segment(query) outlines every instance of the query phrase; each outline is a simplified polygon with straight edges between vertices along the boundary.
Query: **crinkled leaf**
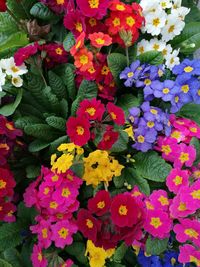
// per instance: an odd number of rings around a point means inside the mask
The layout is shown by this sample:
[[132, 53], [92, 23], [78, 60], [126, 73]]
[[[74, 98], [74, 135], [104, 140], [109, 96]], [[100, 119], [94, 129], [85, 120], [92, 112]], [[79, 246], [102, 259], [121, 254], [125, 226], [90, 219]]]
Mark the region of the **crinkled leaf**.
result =
[[50, 20], [54, 20], [57, 16], [44, 4], [40, 2], [39, 2], [35, 4], [34, 5], [31, 9], [30, 12], [30, 14], [36, 18], [47, 21]]
[[150, 255], [159, 255], [163, 252], [166, 251], [169, 239], [169, 238], [162, 239], [152, 238], [149, 236], [146, 243], [146, 253]]
[[75, 39], [73, 33], [71, 32], [69, 32], [63, 42], [63, 46], [65, 50], [65, 51], [69, 52], [72, 47], [75, 43]]
[[141, 104], [140, 103], [139, 99], [134, 96], [131, 94], [127, 94], [120, 96], [120, 97], [117, 102], [117, 105], [122, 108], [125, 113], [126, 117], [129, 115], [129, 109], [133, 107], [137, 107]]
[[152, 50], [153, 51], [149, 51], [142, 54], [136, 57], [142, 62], [140, 63], [148, 63], [152, 65], [159, 65], [163, 63], [164, 59], [164, 58], [161, 52], [156, 51]]

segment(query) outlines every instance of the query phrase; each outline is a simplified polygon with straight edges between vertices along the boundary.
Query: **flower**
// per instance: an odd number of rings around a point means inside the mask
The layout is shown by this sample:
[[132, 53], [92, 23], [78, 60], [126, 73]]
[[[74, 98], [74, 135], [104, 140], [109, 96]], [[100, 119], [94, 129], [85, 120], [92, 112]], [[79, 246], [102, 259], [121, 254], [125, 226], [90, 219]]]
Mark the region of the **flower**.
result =
[[72, 166], [73, 162], [74, 156], [70, 154], [64, 154], [60, 156], [56, 161], [52, 162], [52, 170], [54, 171], [56, 170], [58, 174], [63, 173], [64, 173]]
[[110, 150], [114, 144], [115, 144], [119, 137], [119, 133], [112, 130], [114, 129], [111, 128], [111, 130], [109, 126], [106, 130], [106, 131], [103, 135], [102, 139], [99, 143], [97, 147], [99, 148], [97, 149], [106, 150]]
[[6, 79], [5, 81], [6, 75], [2, 70], [0, 66], [0, 93], [2, 90], [2, 86], [5, 85], [5, 84]]
[[13, 188], [15, 187], [16, 183], [14, 179], [13, 175], [9, 169], [4, 168], [0, 168], [0, 197], [8, 197], [13, 195]]
[[99, 19], [103, 18], [106, 14], [109, 3], [109, 1], [107, 0], [100, 0], [102, 1], [96, 0], [77, 0], [77, 5], [80, 9], [80, 10], [84, 16], [89, 17], [93, 17]]
[[90, 120], [96, 120], [101, 121], [102, 119], [102, 117], [105, 111], [104, 105], [102, 104], [100, 100], [96, 100], [96, 98], [94, 98], [90, 100], [88, 99], [82, 100], [77, 111], [77, 116], [81, 116], [79, 117], [85, 116]]
[[84, 16], [82, 16], [81, 12], [78, 10], [72, 10], [74, 11], [69, 11], [64, 17], [64, 24], [65, 28], [71, 31], [75, 36], [76, 37], [80, 36], [80, 34], [86, 30], [85, 20]]
[[79, 231], [81, 231], [84, 236], [89, 239], [93, 241], [94, 242], [96, 241], [97, 233], [100, 230], [101, 226], [101, 222], [93, 217], [91, 212], [84, 209], [81, 209], [78, 213], [77, 220], [77, 224]]
[[131, 87], [136, 79], [137, 79], [141, 71], [140, 68], [140, 61], [138, 60], [134, 62], [129, 66], [131, 67], [126, 67], [120, 74], [120, 79], [126, 79], [126, 82], [125, 80], [124, 84], [126, 87]]
[[172, 222], [170, 218], [169, 217], [168, 213], [161, 210], [148, 210], [145, 224], [144, 225], [144, 229], [153, 236], [162, 239], [168, 237], [172, 227]]
[[23, 80], [20, 76], [18, 77], [13, 77], [11, 81], [13, 86], [17, 87], [18, 88], [22, 86], [23, 84]]
[[7, 0], [0, 0], [0, 12], [6, 12], [7, 8], [7, 5], [6, 4]]
[[110, 208], [111, 203], [111, 199], [110, 195], [107, 191], [103, 190], [99, 191], [98, 191], [94, 197], [90, 199], [89, 198], [88, 205], [88, 209], [93, 213], [95, 213], [95, 215], [100, 216], [104, 215]]
[[195, 263], [197, 267], [199, 267], [200, 265], [200, 252], [193, 247], [192, 245], [187, 244], [183, 246], [179, 246], [180, 252], [178, 259], [180, 263]]
[[39, 0], [45, 4], [52, 10], [56, 13], [59, 14], [66, 10], [67, 8], [67, 7], [69, 0]]
[[77, 232], [78, 229], [76, 225], [72, 222], [65, 220], [64, 221], [60, 221], [55, 224], [51, 226], [52, 235], [52, 239], [55, 243], [56, 247], [63, 248], [67, 245], [69, 245], [73, 243], [72, 235]]
[[149, 199], [152, 204], [156, 209], [160, 209], [166, 211], [168, 210], [170, 202], [169, 201], [167, 194], [167, 192], [163, 190], [154, 190], [150, 196]]
[[109, 102], [106, 107], [111, 119], [118, 125], [124, 125], [125, 121], [125, 117], [124, 112], [120, 107], [118, 107], [112, 103], [110, 102]]
[[71, 140], [75, 144], [79, 146], [85, 145], [89, 140], [90, 138], [90, 124], [88, 119], [80, 117], [74, 118], [76, 117], [70, 117], [66, 123], [67, 133]]
[[166, 184], [169, 190], [174, 193], [176, 194], [182, 186], [189, 186], [189, 171], [185, 170], [182, 170], [178, 168], [173, 168], [175, 169], [172, 169], [167, 177], [166, 182]]
[[97, 33], [89, 34], [89, 38], [91, 42], [91, 45], [97, 48], [100, 48], [104, 46], [110, 46], [108, 45], [112, 44], [112, 38], [107, 34], [101, 33], [103, 32], [99, 32]]
[[11, 75], [13, 77], [17, 77], [24, 74], [28, 72], [28, 70], [26, 66], [24, 65], [26, 64], [19, 65], [21, 66], [16, 66], [15, 62], [13, 57], [12, 57], [5, 59], [1, 59], [0, 62], [0, 67], [4, 70], [7, 75]]
[[46, 249], [51, 245], [52, 241], [51, 239], [52, 235], [50, 228], [51, 224], [50, 221], [43, 220], [39, 221], [39, 224], [30, 227], [32, 233], [37, 233], [38, 235], [38, 245], [41, 247]]
[[85, 32], [82, 32], [78, 37], [76, 40], [76, 42], [74, 46], [70, 49], [70, 53], [73, 57], [82, 47], [83, 49], [85, 38]]
[[135, 200], [134, 199], [130, 194], [118, 194], [118, 195], [114, 197], [111, 206], [111, 218], [114, 224], [115, 224], [120, 227], [131, 227], [139, 222], [142, 217], [142, 211]]
[[145, 267], [162, 267], [163, 265], [162, 266], [161, 260], [159, 256], [154, 255], [150, 256], [152, 255], [145, 255], [144, 251], [140, 250], [138, 256], [137, 255], [138, 264], [139, 262], [140, 266]]
[[162, 29], [165, 25], [166, 21], [166, 13], [161, 9], [157, 9], [156, 12], [152, 12], [148, 13], [145, 17], [145, 29], [147, 32], [148, 33], [154, 36], [160, 34]]
[[191, 167], [196, 158], [196, 149], [192, 146], [190, 145], [188, 146], [183, 143], [182, 142], [179, 146], [179, 151], [177, 159], [176, 157], [174, 163], [174, 167], [180, 167], [180, 168], [184, 165], [188, 167]]
[[16, 66], [21, 66], [24, 62], [26, 60], [33, 55], [35, 55], [37, 53], [38, 49], [38, 44], [36, 43], [32, 44], [34, 45], [29, 45], [25, 47], [19, 48], [16, 53], [15, 51], [14, 58], [14, 59]]
[[86, 49], [88, 48], [82, 48], [75, 54], [74, 58], [75, 62], [74, 63], [75, 66], [81, 70], [79, 71], [83, 71], [83, 72], [91, 68], [92, 66], [93, 68], [93, 64], [92, 62], [93, 58], [93, 54]]
[[156, 140], [157, 134], [156, 130], [152, 129], [138, 128], [135, 132], [134, 139], [135, 137], [135, 144], [132, 145], [132, 147], [143, 152], [145, 152], [152, 148], [154, 143]]
[[58, 267], [72, 267], [74, 263], [71, 259], [69, 259], [65, 261], [66, 262], [62, 264]]
[[189, 78], [193, 75], [200, 75], [200, 71], [199, 60], [192, 60], [186, 59], [182, 61], [181, 64], [178, 65], [173, 68], [172, 72], [177, 75], [184, 75], [184, 77], [188, 77]]
[[193, 242], [196, 246], [200, 246], [200, 234], [199, 236], [200, 230], [200, 224], [197, 220], [183, 219], [179, 219], [180, 224], [176, 224], [173, 229], [173, 230], [176, 234], [176, 238], [179, 242], [184, 243], [189, 240]]
[[40, 246], [35, 244], [33, 247], [33, 251], [31, 257], [31, 262], [32, 260], [33, 267], [46, 267], [48, 263], [46, 258], [43, 256], [41, 247]]

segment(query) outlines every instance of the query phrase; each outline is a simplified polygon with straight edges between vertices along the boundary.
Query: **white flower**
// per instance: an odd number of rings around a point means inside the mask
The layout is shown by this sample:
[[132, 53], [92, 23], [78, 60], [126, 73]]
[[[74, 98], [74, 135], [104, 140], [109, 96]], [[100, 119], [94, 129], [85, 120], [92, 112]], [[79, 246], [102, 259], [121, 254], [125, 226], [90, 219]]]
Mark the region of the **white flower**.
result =
[[184, 20], [186, 15], [190, 12], [190, 9], [185, 7], [178, 7], [180, 8], [173, 9], [171, 10], [171, 14], [173, 14], [173, 15], [178, 17], [182, 20]]
[[143, 40], [140, 41], [137, 45], [137, 55], [139, 55], [146, 52], [151, 50], [150, 48], [150, 44], [148, 40], [143, 39]]
[[176, 36], [180, 34], [183, 29], [185, 25], [185, 24], [179, 17], [172, 14], [168, 15], [166, 24], [164, 28], [163, 28], [161, 33], [162, 35], [162, 39], [167, 42], [170, 40], [171, 40]]
[[13, 77], [11, 81], [14, 86], [17, 87], [21, 87], [23, 84], [23, 79], [19, 76], [17, 77]]
[[156, 12], [156, 10], [159, 5], [160, 0], [150, 0], [152, 1], [146, 0], [141, 0], [140, 4], [141, 8], [142, 6], [143, 12], [144, 15], [150, 12]]
[[7, 74], [3, 73], [2, 69], [0, 67], [0, 91], [2, 91], [2, 87], [5, 83], [5, 79], [6, 75]]
[[161, 29], [165, 26], [166, 18], [167, 15], [166, 14], [162, 9], [160, 12], [158, 11], [155, 13], [148, 13], [145, 17], [146, 25], [145, 23], [145, 28], [147, 32], [154, 36], [155, 35], [159, 35], [161, 33]]
[[182, 0], [173, 0], [173, 8], [176, 8], [181, 7], [182, 3]]
[[164, 9], [171, 8], [172, 6], [172, 1], [170, 0], [161, 0], [160, 2], [160, 6]]
[[167, 67], [171, 70], [172, 70], [174, 66], [180, 64], [180, 60], [178, 56], [179, 52], [179, 50], [174, 50], [171, 54], [170, 53], [166, 59], [166, 63], [165, 63]]
[[5, 70], [5, 71], [7, 75], [11, 75], [13, 77], [17, 77], [24, 74], [28, 72], [27, 68], [26, 68], [25, 64], [23, 64], [20, 66], [16, 66], [15, 61], [14, 63], [14, 58], [12, 57], [7, 59], [2, 59], [0, 62], [0, 67]]
[[152, 39], [150, 41], [150, 48], [149, 50], [163, 51], [164, 47], [165, 49], [166, 43], [161, 40], [159, 40], [156, 38]]
[[162, 51], [162, 53], [165, 59], [167, 60], [170, 55], [172, 52], [172, 46], [169, 44], [167, 44]]

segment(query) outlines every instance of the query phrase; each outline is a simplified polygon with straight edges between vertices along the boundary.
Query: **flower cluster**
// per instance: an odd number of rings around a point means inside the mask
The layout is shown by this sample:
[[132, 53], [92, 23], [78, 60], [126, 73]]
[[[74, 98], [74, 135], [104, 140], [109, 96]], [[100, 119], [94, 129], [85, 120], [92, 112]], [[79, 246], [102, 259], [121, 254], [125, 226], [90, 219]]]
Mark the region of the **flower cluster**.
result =
[[16, 139], [17, 137], [22, 135], [22, 134], [21, 130], [16, 129], [13, 122], [8, 121], [4, 116], [0, 116], [0, 221], [11, 222], [15, 221], [15, 217], [13, 213], [16, 211], [16, 208], [12, 202], [13, 200], [14, 194], [14, 190], [13, 190], [16, 184], [13, 174], [10, 169], [8, 162], [7, 162], [16, 144]]
[[70, 170], [68, 170], [64, 173], [60, 174], [45, 167], [42, 167], [40, 176], [34, 182], [29, 185], [24, 194], [24, 200], [27, 207], [35, 207], [39, 214], [35, 219], [37, 224], [30, 227], [32, 233], [37, 234], [38, 240], [38, 244], [33, 248], [32, 261], [34, 267], [43, 266], [47, 266], [47, 260], [42, 254], [42, 249], [46, 249], [50, 247], [53, 241], [57, 248], [63, 248], [67, 245], [72, 244], [73, 240], [72, 236], [78, 229], [73, 214], [79, 207], [79, 203], [77, 199], [82, 180], [78, 177]]
[[144, 223], [145, 218], [145, 214], [142, 202], [133, 200], [134, 199], [130, 193], [119, 194], [111, 198], [109, 192], [102, 190], [97, 192], [95, 196], [88, 201], [87, 209], [80, 209], [78, 213], [77, 222], [79, 230], [83, 235], [94, 243], [98, 247], [102, 247], [105, 249], [113, 248], [117, 245], [120, 240], [124, 240], [127, 245], [131, 245], [135, 239], [140, 239], [142, 235], [142, 231], [141, 230]]
[[26, 64], [22, 64], [19, 66], [17, 66], [15, 62], [13, 57], [11, 57], [9, 58], [0, 60], [0, 91], [2, 91], [2, 86], [4, 86], [6, 82], [6, 78], [7, 80], [11, 80], [12, 85], [16, 87], [21, 87], [23, 84], [23, 80], [20, 76], [28, 72], [28, 70], [25, 65]]
[[67, 130], [67, 133], [70, 138], [70, 140], [74, 142], [74, 144], [81, 146], [85, 145], [90, 139], [94, 140], [98, 132], [101, 131], [101, 138], [98, 142], [97, 147], [100, 149], [107, 150], [111, 149], [114, 144], [118, 139], [119, 133], [113, 129], [115, 128], [110, 124], [113, 123], [119, 126], [123, 126], [125, 122], [125, 116], [123, 110], [119, 107], [110, 102], [105, 106], [101, 102], [101, 101], [94, 98], [90, 100], [86, 99], [81, 102], [79, 107], [76, 113], [78, 117], [70, 117], [67, 122], [66, 126]]

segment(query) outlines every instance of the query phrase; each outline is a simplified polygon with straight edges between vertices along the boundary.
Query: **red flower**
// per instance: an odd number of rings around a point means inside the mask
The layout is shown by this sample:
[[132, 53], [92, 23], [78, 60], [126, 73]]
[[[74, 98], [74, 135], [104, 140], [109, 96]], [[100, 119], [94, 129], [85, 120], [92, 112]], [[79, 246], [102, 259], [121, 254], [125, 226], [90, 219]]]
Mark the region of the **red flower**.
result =
[[78, 213], [77, 219], [77, 223], [79, 230], [80, 231], [81, 231], [84, 236], [85, 237], [93, 241], [94, 242], [96, 241], [97, 233], [100, 230], [101, 226], [101, 222], [93, 217], [91, 213], [91, 212], [88, 211], [84, 209], [81, 209]]
[[68, 0], [39, 0], [45, 4], [56, 13], [61, 13], [66, 9], [67, 9]]
[[56, 63], [62, 64], [60, 63], [66, 63], [67, 61], [67, 53], [64, 49], [62, 44], [51, 43], [49, 44], [44, 45], [39, 49], [46, 51], [47, 55], [47, 59], [48, 58], [52, 61]]
[[64, 18], [64, 24], [65, 28], [71, 31], [75, 36], [76, 37], [80, 35], [80, 33], [81, 33], [86, 30], [85, 19], [82, 15], [80, 11], [76, 10], [67, 13]]
[[66, 124], [67, 129], [67, 133], [71, 140], [76, 145], [81, 146], [86, 144], [90, 138], [90, 130], [89, 132], [90, 124], [88, 120], [89, 119], [79, 117], [75, 118], [76, 117], [70, 117]]
[[74, 56], [77, 52], [78, 51], [84, 46], [85, 34], [85, 32], [82, 32], [78, 37], [76, 40], [76, 43], [70, 50], [71, 55]]
[[120, 194], [116, 196], [115, 196], [112, 202], [111, 207], [111, 217], [114, 224], [120, 227], [131, 227], [137, 223], [140, 219], [142, 215], [142, 213], [141, 209], [138, 205], [136, 201], [134, 199], [130, 194]]
[[13, 195], [13, 188], [14, 188], [16, 184], [12, 174], [9, 170], [4, 168], [0, 168], [0, 197], [11, 196]]
[[7, 135], [5, 136], [11, 139], [11, 140], [16, 139], [17, 136], [22, 136], [22, 134], [23, 134], [21, 130], [15, 128], [14, 123], [12, 122], [7, 121], [7, 119], [3, 116], [0, 115], [0, 134], [2, 134]]
[[109, 0], [77, 0], [77, 5], [80, 9], [83, 15], [87, 17], [94, 17], [98, 19], [100, 19], [104, 17], [106, 15], [108, 6], [109, 4]]
[[88, 204], [88, 209], [93, 213], [95, 213], [95, 215], [100, 216], [104, 215], [110, 208], [111, 203], [111, 199], [110, 194], [106, 191], [104, 190], [100, 190], [102, 191], [97, 192], [94, 198], [89, 199]]
[[108, 45], [112, 44], [112, 38], [107, 34], [101, 33], [103, 32], [99, 32], [97, 33], [89, 34], [89, 38], [91, 41], [92, 46], [99, 48], [103, 47], [104, 46], [110, 46]]
[[0, 0], [0, 12], [5, 12], [7, 10], [6, 1], [7, 0]]
[[109, 9], [113, 11], [117, 11], [122, 12], [126, 11], [127, 13], [127, 11], [130, 12], [132, 11], [130, 5], [127, 5], [122, 2], [121, 2], [118, 0], [112, 0], [114, 1], [110, 1], [110, 4]]
[[80, 51], [75, 54], [74, 58], [75, 60], [74, 65], [82, 71], [84, 72], [85, 71], [92, 67], [93, 67], [93, 61], [92, 63], [93, 58], [93, 54], [86, 49], [88, 48], [82, 48]]
[[29, 45], [25, 47], [21, 48], [20, 47], [14, 55], [14, 59], [16, 64], [16, 66], [21, 66], [24, 62], [26, 60], [33, 55], [37, 53], [38, 49], [38, 44], [36, 43], [32, 44], [34, 45]]
[[90, 100], [87, 99], [83, 100], [80, 104], [80, 106], [77, 111], [77, 115], [80, 117], [87, 116], [89, 120], [96, 120], [101, 121], [102, 119], [102, 117], [105, 111], [104, 105], [102, 104], [100, 100], [96, 100], [96, 98], [94, 98]]
[[104, 134], [102, 139], [98, 145], [98, 149], [105, 150], [110, 150], [115, 142], [118, 140], [119, 134], [118, 132], [115, 132], [111, 129], [107, 129], [105, 133]]
[[86, 27], [87, 32], [86, 30], [87, 34], [88, 34], [96, 32], [105, 32], [106, 34], [107, 30], [107, 26], [103, 23], [95, 18], [91, 17], [92, 18], [86, 18], [86, 22], [87, 28]]
[[112, 103], [110, 101], [107, 105], [107, 110], [112, 120], [118, 125], [124, 125], [125, 121], [125, 116], [123, 110], [119, 107], [118, 107]]

